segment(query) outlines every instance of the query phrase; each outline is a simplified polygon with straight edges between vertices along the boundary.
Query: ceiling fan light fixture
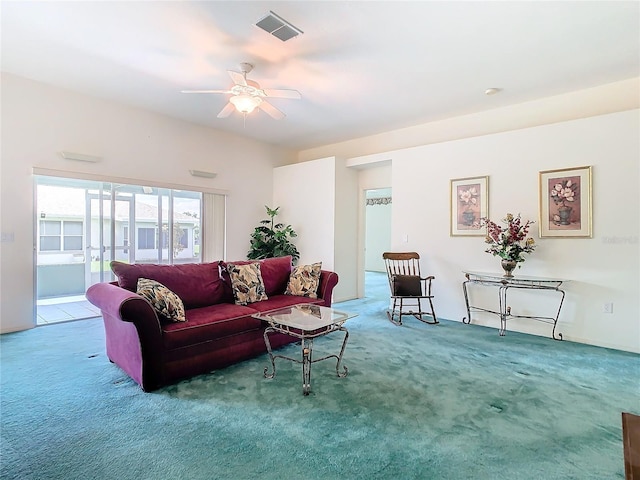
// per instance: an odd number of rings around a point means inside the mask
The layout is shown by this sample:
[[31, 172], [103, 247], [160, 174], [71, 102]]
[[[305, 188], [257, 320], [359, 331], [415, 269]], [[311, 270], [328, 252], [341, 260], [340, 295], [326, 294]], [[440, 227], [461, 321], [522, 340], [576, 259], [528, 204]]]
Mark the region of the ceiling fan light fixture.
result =
[[234, 105], [238, 112], [245, 114], [251, 113], [255, 108], [259, 106], [262, 101], [261, 97], [257, 97], [248, 95], [235, 95], [228, 100]]

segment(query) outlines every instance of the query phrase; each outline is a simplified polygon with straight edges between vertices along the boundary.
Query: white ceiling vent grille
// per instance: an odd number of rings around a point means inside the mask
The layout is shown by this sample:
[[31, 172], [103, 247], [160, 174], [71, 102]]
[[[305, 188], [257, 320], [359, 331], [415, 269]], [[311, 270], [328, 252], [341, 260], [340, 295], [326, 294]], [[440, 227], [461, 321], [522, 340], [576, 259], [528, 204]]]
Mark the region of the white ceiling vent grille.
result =
[[258, 21], [255, 25], [283, 41], [286, 41], [303, 33], [302, 31], [294, 26], [271, 11]]

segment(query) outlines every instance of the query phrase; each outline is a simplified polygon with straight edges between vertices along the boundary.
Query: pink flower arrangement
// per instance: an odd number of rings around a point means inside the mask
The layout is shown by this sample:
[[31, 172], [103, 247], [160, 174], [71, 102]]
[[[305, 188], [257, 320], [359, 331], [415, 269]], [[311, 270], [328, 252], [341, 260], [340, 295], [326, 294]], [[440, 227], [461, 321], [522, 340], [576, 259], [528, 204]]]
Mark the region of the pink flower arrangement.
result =
[[567, 202], [571, 203], [575, 201], [578, 195], [578, 185], [570, 179], [565, 179], [560, 182], [556, 183], [550, 191], [550, 199], [557, 205], [567, 207]]
[[507, 227], [503, 227], [485, 217], [481, 219], [483, 225], [487, 227], [487, 235], [485, 241], [490, 247], [484, 251], [505, 260], [512, 260], [519, 263], [526, 261], [522, 254], [533, 252], [536, 246], [535, 241], [532, 237], [528, 237], [529, 228], [535, 222], [531, 221], [526, 221], [523, 225], [520, 214], [515, 216], [508, 212], [506, 216], [502, 221]]
[[464, 205], [467, 210], [470, 210], [472, 206], [477, 205], [478, 200], [477, 198], [479, 194], [476, 187], [470, 187], [469, 189], [461, 191], [459, 197], [460, 202]]

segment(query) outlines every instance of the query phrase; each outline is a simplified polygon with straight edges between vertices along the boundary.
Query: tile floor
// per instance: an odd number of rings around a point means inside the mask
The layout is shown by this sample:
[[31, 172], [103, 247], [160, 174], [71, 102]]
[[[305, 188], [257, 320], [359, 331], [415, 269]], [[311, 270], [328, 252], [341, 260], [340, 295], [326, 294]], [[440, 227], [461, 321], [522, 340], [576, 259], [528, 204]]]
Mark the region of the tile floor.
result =
[[86, 300], [85, 296], [76, 296], [74, 297], [67, 297], [52, 299], [39, 300], [37, 303], [37, 325], [43, 325], [68, 321], [84, 319], [100, 316], [99, 309]]

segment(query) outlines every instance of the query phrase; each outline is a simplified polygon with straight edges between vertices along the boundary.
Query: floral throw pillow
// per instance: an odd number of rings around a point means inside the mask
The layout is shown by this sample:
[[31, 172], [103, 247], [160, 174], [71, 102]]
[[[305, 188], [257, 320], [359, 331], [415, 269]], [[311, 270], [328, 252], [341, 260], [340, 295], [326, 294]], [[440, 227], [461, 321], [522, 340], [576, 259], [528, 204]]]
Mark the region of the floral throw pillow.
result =
[[235, 302], [238, 305], [244, 305], [268, 299], [266, 293], [261, 271], [260, 263], [256, 262], [242, 265], [227, 264], [227, 268], [231, 281]]
[[316, 299], [320, 279], [322, 263], [318, 262], [313, 264], [297, 266], [292, 270], [287, 287], [285, 291], [285, 295], [294, 295], [307, 297]]
[[184, 306], [182, 301], [177, 295], [162, 284], [154, 280], [143, 278], [138, 278], [136, 293], [148, 300], [156, 311], [162, 315], [173, 321], [180, 322], [186, 322]]

